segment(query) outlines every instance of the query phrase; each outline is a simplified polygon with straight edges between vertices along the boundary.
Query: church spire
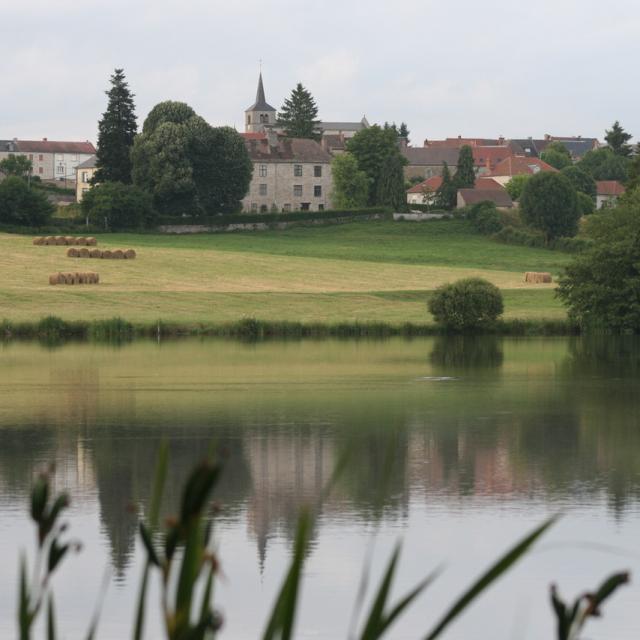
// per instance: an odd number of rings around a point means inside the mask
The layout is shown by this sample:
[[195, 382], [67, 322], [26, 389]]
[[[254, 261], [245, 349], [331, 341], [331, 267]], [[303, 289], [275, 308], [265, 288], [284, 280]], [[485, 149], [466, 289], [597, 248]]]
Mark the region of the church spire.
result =
[[262, 74], [260, 71], [258, 85], [256, 96], [256, 100], [254, 104], [246, 110], [247, 112], [252, 111], [271, 111], [275, 112], [277, 110], [269, 105], [266, 101], [264, 88]]
[[269, 105], [266, 101], [262, 75], [260, 70], [255, 103], [245, 111], [245, 132], [264, 132], [266, 126], [274, 126], [276, 123], [276, 109]]

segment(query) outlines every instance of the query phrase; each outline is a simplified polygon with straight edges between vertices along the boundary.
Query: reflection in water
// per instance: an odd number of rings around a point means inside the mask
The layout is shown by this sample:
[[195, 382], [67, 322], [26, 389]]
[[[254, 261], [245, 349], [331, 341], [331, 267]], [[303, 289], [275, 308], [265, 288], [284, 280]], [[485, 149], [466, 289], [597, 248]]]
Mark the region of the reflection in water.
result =
[[[480, 499], [526, 504], [532, 496], [549, 501], [594, 501], [604, 491], [617, 518], [640, 499], [640, 402], [636, 391], [640, 346], [632, 340], [514, 340], [457, 337], [414, 341], [239, 344], [211, 341], [159, 345], [138, 343], [118, 349], [76, 344], [51, 352], [34, 345], [10, 345], [1, 350], [0, 470], [1, 508], [22, 504], [35, 469], [55, 461], [57, 482], [89, 505], [92, 492], [97, 494], [99, 517], [117, 579], [125, 582], [137, 532], [130, 504], [143, 511], [148, 505], [152, 472], [159, 444], [165, 437], [171, 444], [170, 477], [165, 503], [165, 516], [177, 509], [180, 485], [194, 463], [206, 453], [211, 441], [227, 460], [217, 497], [224, 506], [223, 521], [244, 523], [260, 567], [264, 566], [272, 541], [292, 539], [300, 507], [310, 504], [322, 517], [316, 522], [348, 522], [351, 528], [385, 522], [407, 523], [414, 502], [452, 504]], [[322, 498], [322, 490], [346, 450], [350, 459], [330, 496]], [[421, 377], [455, 376], [451, 383], [421, 382]]]

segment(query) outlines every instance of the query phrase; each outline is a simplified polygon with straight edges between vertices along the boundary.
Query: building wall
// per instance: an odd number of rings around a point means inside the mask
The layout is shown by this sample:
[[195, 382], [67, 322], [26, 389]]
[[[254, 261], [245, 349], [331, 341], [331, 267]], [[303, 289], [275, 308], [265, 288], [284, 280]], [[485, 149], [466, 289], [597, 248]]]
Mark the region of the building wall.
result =
[[617, 196], [613, 195], [602, 195], [600, 194], [596, 196], [596, 209], [601, 209], [604, 207], [611, 207], [615, 205], [617, 200]]
[[247, 111], [245, 114], [245, 132], [261, 132], [265, 130], [265, 125], [270, 126], [274, 126], [276, 121], [276, 112], [270, 111]]
[[[255, 162], [252, 178], [248, 194], [243, 201], [243, 212], [270, 212], [274, 205], [278, 212], [288, 210], [293, 211], [302, 210], [303, 203], [309, 203], [309, 210], [315, 211], [331, 209], [332, 178], [330, 164], [326, 163], [299, 163], [287, 161], [288, 162]], [[302, 195], [294, 195], [294, 185], [302, 186]], [[296, 165], [302, 167], [302, 176], [296, 176], [294, 172]], [[315, 176], [314, 167], [321, 167], [321, 176]], [[320, 187], [321, 195], [314, 195], [314, 187]], [[262, 190], [260, 185], [266, 185]], [[266, 187], [266, 195], [263, 194]]]
[[76, 189], [76, 201], [81, 203], [83, 194], [87, 192], [91, 187], [90, 182], [92, 178], [96, 171], [96, 168], [85, 168], [77, 170]]
[[75, 182], [76, 178], [76, 167], [81, 163], [91, 158], [93, 154], [69, 153], [57, 153], [51, 154], [53, 157], [54, 179]]
[[47, 153], [36, 153], [10, 152], [4, 151], [0, 153], [0, 160], [7, 158], [13, 155], [19, 156], [24, 156], [31, 160], [33, 165], [33, 170], [32, 175], [37, 176], [44, 180], [49, 180], [53, 178], [53, 154]]

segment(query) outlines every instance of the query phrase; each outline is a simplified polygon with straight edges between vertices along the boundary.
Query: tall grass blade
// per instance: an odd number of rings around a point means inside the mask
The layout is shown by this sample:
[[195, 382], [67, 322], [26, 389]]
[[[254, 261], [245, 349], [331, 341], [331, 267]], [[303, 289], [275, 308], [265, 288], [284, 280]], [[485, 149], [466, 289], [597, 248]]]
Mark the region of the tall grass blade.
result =
[[104, 574], [102, 583], [89, 629], [87, 633], [86, 640], [94, 640], [96, 633], [102, 608], [106, 595], [106, 593], [110, 579], [110, 571], [107, 569]]
[[152, 489], [148, 521], [149, 528], [153, 531], [157, 528], [159, 519], [160, 509], [164, 488], [166, 481], [168, 465], [168, 444], [166, 440], [163, 440], [160, 446], [157, 459]]
[[27, 583], [27, 569], [25, 556], [21, 555], [20, 563], [19, 586], [19, 603], [18, 618], [20, 634], [20, 640], [29, 640], [30, 636], [30, 623], [29, 600], [29, 595]]
[[290, 640], [293, 629], [302, 569], [310, 535], [311, 525], [311, 517], [308, 511], [303, 511], [300, 516], [297, 529], [294, 553], [287, 575], [273, 608], [272, 613], [263, 636], [263, 640]]
[[144, 623], [146, 608], [146, 596], [150, 566], [149, 561], [146, 561], [143, 574], [136, 611], [136, 615], [133, 639], [136, 640], [141, 640], [144, 628]]
[[200, 622], [202, 623], [211, 617], [211, 601], [213, 586], [213, 582], [215, 570], [215, 566], [213, 562], [211, 562], [207, 578], [205, 589], [203, 594], [200, 612]]
[[202, 552], [200, 544], [202, 539], [200, 521], [192, 522], [188, 532], [178, 581], [175, 612], [176, 618], [176, 627], [178, 637], [188, 629], [194, 590], [198, 575]]
[[55, 616], [53, 595], [51, 594], [49, 598], [48, 604], [47, 625], [47, 640], [56, 640], [56, 631]]
[[522, 556], [526, 553], [534, 542], [551, 526], [556, 522], [558, 516], [554, 516], [546, 521], [506, 553], [463, 594], [449, 610], [432, 631], [426, 636], [424, 640], [433, 640], [438, 637], [447, 626], [478, 596], [513, 565]]

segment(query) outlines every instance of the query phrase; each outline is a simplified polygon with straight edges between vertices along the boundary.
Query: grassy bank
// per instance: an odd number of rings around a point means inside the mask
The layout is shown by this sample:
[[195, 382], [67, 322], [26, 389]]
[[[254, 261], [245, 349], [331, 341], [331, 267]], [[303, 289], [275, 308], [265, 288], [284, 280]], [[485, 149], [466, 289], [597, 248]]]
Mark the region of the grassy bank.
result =
[[[79, 260], [66, 257], [66, 247], [33, 246], [28, 236], [0, 234], [0, 316], [15, 324], [35, 322], [50, 314], [70, 323], [77, 321], [88, 323], [120, 316], [137, 327], [155, 327], [159, 321], [191, 331], [194, 326], [222, 327], [250, 317], [269, 323], [298, 323], [302, 325], [388, 325], [397, 328], [406, 324], [427, 325], [432, 322], [425, 305], [433, 290], [442, 283], [469, 276], [482, 276], [499, 286], [504, 293], [506, 322], [564, 322], [565, 311], [554, 295], [554, 285], [532, 285], [523, 283], [525, 270], [548, 271], [556, 276], [570, 257], [560, 252], [500, 244], [472, 232], [463, 220], [424, 223], [362, 222], [330, 227], [302, 227], [281, 231], [186, 236], [107, 234], [97, 237], [102, 248], [136, 248], [139, 257], [132, 261]], [[55, 271], [99, 271], [101, 280], [100, 286], [49, 286], [47, 276]]]

